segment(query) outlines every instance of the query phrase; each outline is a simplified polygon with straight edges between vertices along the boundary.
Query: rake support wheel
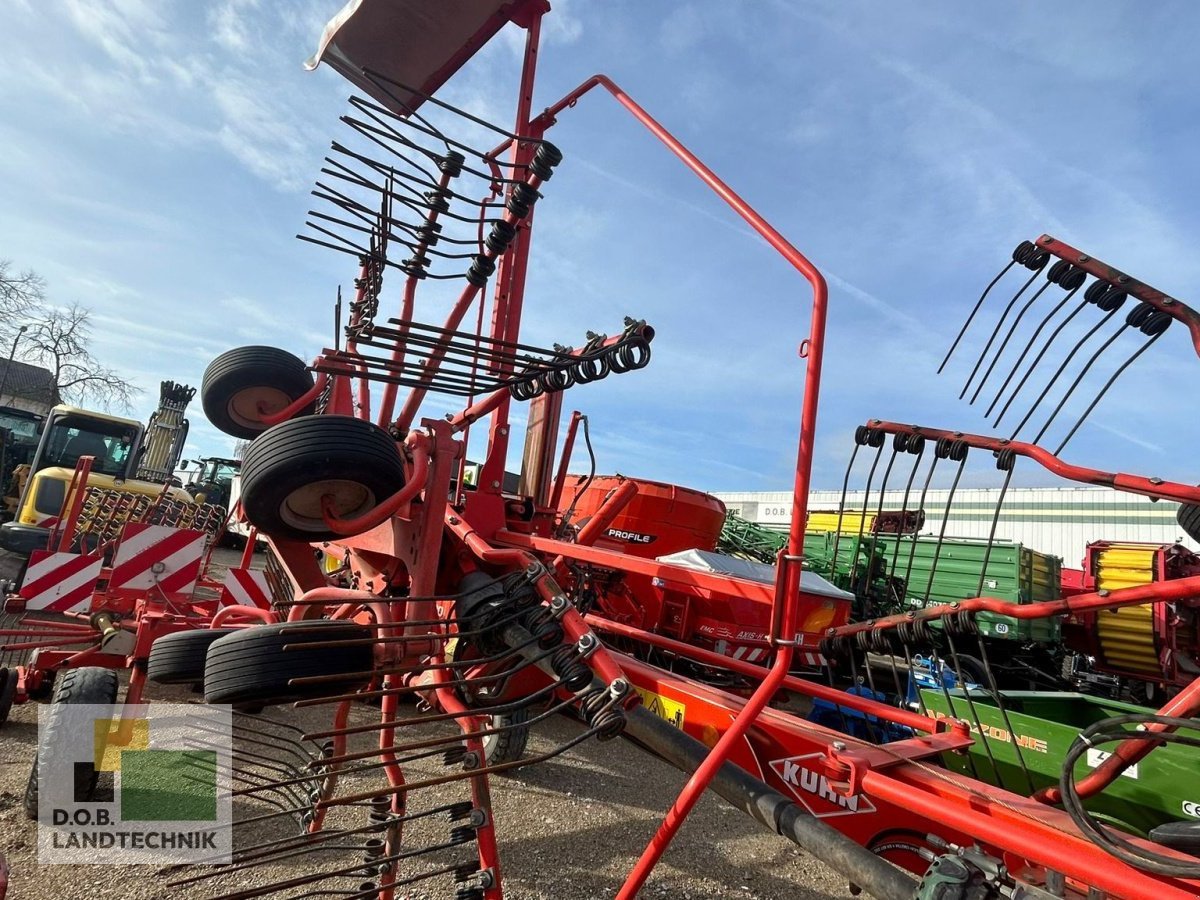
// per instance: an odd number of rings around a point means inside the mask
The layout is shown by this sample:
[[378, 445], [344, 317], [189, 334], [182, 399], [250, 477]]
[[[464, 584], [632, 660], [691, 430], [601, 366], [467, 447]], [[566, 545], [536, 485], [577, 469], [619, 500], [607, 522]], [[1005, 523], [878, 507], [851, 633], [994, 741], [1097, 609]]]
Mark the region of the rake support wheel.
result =
[[402, 458], [391, 435], [372, 423], [349, 416], [318, 415], [291, 419], [268, 430], [256, 440], [247, 451], [243, 465], [241, 501], [246, 517], [262, 534], [311, 542], [328, 540], [338, 536], [325, 525], [322, 515], [322, 499], [332, 495], [336, 514], [343, 519], [360, 516], [403, 487], [405, 479]]
[[[253, 439], [269, 427], [261, 421], [261, 415], [278, 413], [312, 389], [315, 383], [303, 360], [281, 349], [265, 346], [249, 346], [232, 349], [216, 357], [204, 371], [201, 389], [201, 401], [205, 415], [213, 425], [225, 433], [237, 438]], [[314, 412], [315, 402], [301, 411], [301, 415]]]
[[149, 680], [162, 684], [198, 684], [203, 682], [206, 656], [209, 646], [217, 640], [239, 630], [235, 628], [218, 628], [181, 631], [158, 638], [152, 645], [147, 666], [147, 676]]
[[1188, 536], [1195, 540], [1200, 541], [1200, 504], [1185, 504], [1180, 505], [1176, 516], [1178, 524]]
[[[118, 679], [115, 671], [96, 667], [85, 667], [62, 671], [56, 681], [48, 721], [42, 730], [23, 800], [24, 811], [30, 819], [37, 820], [39, 791], [38, 779], [39, 759], [53, 753], [67, 741], [68, 736], [60, 733], [61, 726], [55, 713], [58, 706], [69, 704], [90, 704], [110, 706], [116, 702], [118, 691]], [[99, 775], [93, 768], [75, 768], [75, 783], [74, 792], [76, 797], [91, 797], [95, 790]]]
[[531, 716], [528, 707], [515, 710], [507, 714], [499, 714], [491, 716], [488, 727], [493, 729], [504, 728], [503, 732], [482, 737], [485, 765], [490, 766], [518, 760], [524, 756], [531, 728], [527, 723]]
[[[373, 669], [372, 645], [366, 643], [328, 647], [304, 645], [348, 641], [368, 641], [375, 635], [371, 628], [349, 621], [311, 620], [274, 625], [261, 625], [240, 629], [213, 642], [208, 650], [204, 670], [205, 699], [207, 703], [254, 707], [280, 704], [349, 692], [365, 686], [371, 679], [358, 674]], [[291, 685], [290, 680], [310, 677], [329, 678], [318, 683]]]

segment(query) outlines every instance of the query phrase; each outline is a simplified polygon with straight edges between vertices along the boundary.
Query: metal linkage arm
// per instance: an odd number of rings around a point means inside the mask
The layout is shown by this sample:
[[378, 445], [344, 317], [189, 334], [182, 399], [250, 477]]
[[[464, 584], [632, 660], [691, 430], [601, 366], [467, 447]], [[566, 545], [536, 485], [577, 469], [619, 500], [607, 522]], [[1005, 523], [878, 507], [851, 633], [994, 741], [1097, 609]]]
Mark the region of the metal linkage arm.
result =
[[920, 436], [931, 441], [961, 442], [964, 446], [1000, 453], [1008, 453], [1029, 458], [1055, 474], [1077, 482], [1111, 487], [1124, 492], [1183, 503], [1200, 503], [1200, 488], [1157, 478], [1121, 473], [1114, 473], [1068, 463], [1036, 444], [962, 432], [889, 422], [873, 419], [867, 421], [866, 428], [894, 435]]

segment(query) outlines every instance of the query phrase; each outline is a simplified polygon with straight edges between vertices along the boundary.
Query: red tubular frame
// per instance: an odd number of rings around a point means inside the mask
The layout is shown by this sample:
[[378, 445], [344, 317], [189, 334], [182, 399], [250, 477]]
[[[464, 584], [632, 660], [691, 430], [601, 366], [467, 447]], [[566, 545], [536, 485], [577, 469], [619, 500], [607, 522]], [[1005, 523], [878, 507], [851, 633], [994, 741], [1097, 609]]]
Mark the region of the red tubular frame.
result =
[[934, 441], [941, 439], [964, 442], [971, 447], [995, 452], [1008, 451], [1033, 460], [1049, 471], [1066, 479], [1083, 483], [1106, 486], [1156, 499], [1165, 499], [1183, 503], [1200, 503], [1200, 487], [1123, 473], [1113, 473], [1068, 463], [1036, 444], [934, 428], [870, 419], [866, 424], [868, 428], [891, 434], [919, 435]]
[[[967, 731], [967, 725], [950, 719], [926, 716], [818, 683], [789, 675], [781, 681], [784, 689], [831, 702], [845, 709], [850, 709], [911, 728], [916, 731], [932, 734], [953, 730]], [[744, 675], [755, 680], [762, 677], [765, 668], [753, 663], [711, 651], [653, 632], [620, 623], [590, 613], [583, 619], [595, 629], [646, 643], [712, 667], [721, 668]]]
[[1036, 242], [1038, 247], [1102, 280], [1106, 281], [1130, 295], [1181, 322], [1187, 327], [1195, 350], [1200, 356], [1200, 313], [1166, 294], [1142, 282], [1132, 278], [1114, 267], [1095, 258], [1047, 234], [1043, 234]]
[[337, 518], [329, 495], [322, 497], [322, 516], [325, 525], [337, 535], [351, 536], [363, 533], [379, 526], [396, 514], [401, 508], [415, 499], [425, 486], [430, 466], [429, 441], [428, 436], [420, 432], [412, 432], [404, 444], [412, 452], [413, 466], [407, 482], [400, 490], [358, 518], [348, 520]]
[[826, 281], [818, 269], [745, 201], [607, 76], [597, 73], [532, 122], [533, 134], [541, 134], [553, 123], [555, 115], [570, 106], [595, 87], [603, 87], [631, 114], [777, 251], [809, 282], [812, 290], [812, 309], [800, 427], [793, 495], [793, 518], [789, 532], [788, 551], [778, 568], [776, 589], [785, 606], [779, 633], [770, 635], [778, 650], [773, 666], [734, 722], [686, 784], [617, 896], [625, 900], [635, 897], [690, 812], [732, 750], [787, 677], [795, 644], [803, 544], [824, 339], [828, 293]]

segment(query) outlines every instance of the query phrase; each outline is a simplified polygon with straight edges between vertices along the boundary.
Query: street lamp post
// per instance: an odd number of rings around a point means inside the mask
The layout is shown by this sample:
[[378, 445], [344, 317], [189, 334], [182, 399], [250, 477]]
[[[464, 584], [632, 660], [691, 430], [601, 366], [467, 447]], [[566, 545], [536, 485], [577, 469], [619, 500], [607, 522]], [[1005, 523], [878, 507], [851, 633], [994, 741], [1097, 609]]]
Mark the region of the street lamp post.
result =
[[0, 377], [0, 400], [3, 400], [3, 394], [14, 358], [16, 349], [20, 338], [30, 327], [27, 323], [20, 326], [14, 338], [13, 342], [3, 374]]

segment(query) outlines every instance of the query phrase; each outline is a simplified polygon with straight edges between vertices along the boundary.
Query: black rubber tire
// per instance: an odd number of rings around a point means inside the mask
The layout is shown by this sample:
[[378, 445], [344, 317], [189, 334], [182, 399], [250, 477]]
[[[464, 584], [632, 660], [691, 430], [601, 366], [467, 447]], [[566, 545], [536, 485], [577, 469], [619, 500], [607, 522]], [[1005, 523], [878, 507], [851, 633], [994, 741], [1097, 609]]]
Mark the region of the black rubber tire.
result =
[[[26, 815], [35, 821], [38, 816], [38, 761], [43, 755], [51, 753], [67, 739], [60, 735], [55, 707], [68, 704], [85, 704], [112, 705], [116, 702], [118, 691], [117, 673], [113, 670], [94, 667], [62, 670], [57, 678], [46, 725], [41, 730], [37, 751], [26, 788], [23, 804]], [[89, 767], [90, 771], [76, 768], [75, 796], [90, 798], [94, 793], [99, 773]]]
[[485, 765], [490, 766], [519, 760], [524, 756], [531, 728], [526, 724], [530, 717], [530, 710], [526, 707], [507, 714], [493, 715], [488, 728], [508, 727], [511, 729], [498, 734], [485, 736], [482, 740], [485, 760]]
[[[315, 382], [304, 361], [284, 350], [267, 346], [247, 346], [229, 350], [215, 358], [207, 367], [202, 379], [201, 400], [205, 415], [212, 424], [226, 434], [243, 439], [253, 439], [269, 427], [258, 421], [255, 407], [259, 400], [267, 403], [269, 412], [278, 412], [309, 391]], [[315, 401], [297, 414], [306, 415], [315, 410]]]
[[0, 725], [7, 721], [9, 716], [15, 695], [18, 674], [16, 670], [0, 666]]
[[1176, 517], [1179, 525], [1192, 540], [1200, 541], [1200, 504], [1190, 504], [1184, 503], [1179, 506]]
[[[986, 668], [982, 660], [977, 657], [962, 653], [958, 653], [958, 659], [959, 665], [963, 675], [967, 680], [975, 683], [986, 690], [990, 687]], [[953, 656], [947, 654], [945, 661], [953, 665]]]
[[[204, 674], [205, 702], [215, 704], [249, 705], [275, 705], [354, 691], [368, 683], [370, 678], [352, 674], [371, 670], [373, 666], [372, 645], [306, 648], [299, 644], [372, 638], [373, 629], [352, 622], [317, 620], [246, 628], [213, 642], [208, 651]], [[315, 684], [289, 685], [289, 680], [296, 677], [343, 675], [347, 677]]]
[[203, 682], [207, 650], [213, 642], [238, 630], [234, 628], [216, 628], [175, 632], [159, 638], [152, 645], [147, 664], [147, 678], [151, 681], [162, 684], [198, 684]]
[[253, 442], [245, 454], [241, 476], [241, 502], [247, 520], [264, 535], [314, 542], [335, 538], [321, 517], [320, 502], [326, 488], [336, 488], [338, 515], [350, 519], [367, 512], [405, 485], [403, 463], [393, 437], [373, 423], [347, 416], [317, 415], [291, 419], [270, 429]]

